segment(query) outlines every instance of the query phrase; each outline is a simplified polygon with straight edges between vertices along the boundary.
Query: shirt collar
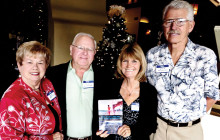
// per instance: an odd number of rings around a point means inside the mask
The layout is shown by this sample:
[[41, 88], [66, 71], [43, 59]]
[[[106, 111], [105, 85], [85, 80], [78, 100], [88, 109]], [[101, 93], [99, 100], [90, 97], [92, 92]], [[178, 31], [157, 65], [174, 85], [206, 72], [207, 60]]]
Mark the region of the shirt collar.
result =
[[195, 51], [195, 46], [196, 46], [188, 37], [188, 43], [187, 41], [186, 47], [183, 53], [185, 55], [191, 56], [192, 57], [196, 56], [195, 53], [194, 49]]

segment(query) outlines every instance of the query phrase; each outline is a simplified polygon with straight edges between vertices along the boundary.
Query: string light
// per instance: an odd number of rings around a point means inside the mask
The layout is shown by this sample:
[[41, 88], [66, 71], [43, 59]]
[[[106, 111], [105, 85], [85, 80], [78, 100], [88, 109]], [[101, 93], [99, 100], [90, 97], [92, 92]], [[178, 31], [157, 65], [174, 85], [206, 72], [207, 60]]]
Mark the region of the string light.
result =
[[194, 12], [194, 15], [197, 15], [198, 11], [198, 4], [192, 4]]

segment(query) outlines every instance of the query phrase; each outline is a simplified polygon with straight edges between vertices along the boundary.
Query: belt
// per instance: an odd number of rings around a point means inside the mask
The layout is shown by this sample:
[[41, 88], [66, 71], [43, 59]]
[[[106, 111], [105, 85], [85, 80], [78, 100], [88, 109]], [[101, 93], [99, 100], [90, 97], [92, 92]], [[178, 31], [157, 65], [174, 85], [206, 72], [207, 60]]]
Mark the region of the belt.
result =
[[67, 137], [67, 140], [92, 140], [92, 136], [87, 136], [89, 137], [81, 137], [77, 138], [73, 137]]
[[192, 126], [199, 123], [201, 120], [200, 118], [194, 121], [191, 121], [187, 123], [176, 123], [172, 121], [168, 120], [164, 118], [159, 115], [158, 116], [158, 117], [169, 125], [175, 127], [183, 127]]

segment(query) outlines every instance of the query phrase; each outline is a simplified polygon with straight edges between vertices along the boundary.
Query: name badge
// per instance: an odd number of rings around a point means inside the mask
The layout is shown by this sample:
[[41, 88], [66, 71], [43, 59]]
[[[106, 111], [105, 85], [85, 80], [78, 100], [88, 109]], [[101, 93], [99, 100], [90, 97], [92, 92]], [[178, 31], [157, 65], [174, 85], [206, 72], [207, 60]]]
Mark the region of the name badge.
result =
[[54, 91], [52, 89], [48, 94], [47, 92], [47, 96], [51, 102], [53, 100], [56, 98], [56, 95]]
[[169, 65], [157, 65], [156, 70], [157, 73], [168, 73], [169, 71]]
[[139, 111], [139, 103], [132, 103], [131, 106], [131, 110], [134, 111]]
[[94, 88], [94, 81], [83, 81], [83, 88], [85, 89], [90, 88]]

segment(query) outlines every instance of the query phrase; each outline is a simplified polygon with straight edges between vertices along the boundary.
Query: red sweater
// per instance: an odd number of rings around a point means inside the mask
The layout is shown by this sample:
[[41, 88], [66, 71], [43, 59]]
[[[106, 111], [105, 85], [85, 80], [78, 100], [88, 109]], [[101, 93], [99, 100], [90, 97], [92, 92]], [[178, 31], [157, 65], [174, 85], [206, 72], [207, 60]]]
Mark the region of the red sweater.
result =
[[51, 140], [53, 139], [52, 135], [54, 131], [55, 125], [55, 118], [53, 112], [49, 108], [47, 104], [48, 102], [55, 109], [58, 114], [60, 123], [59, 126], [60, 131], [62, 130], [61, 117], [61, 113], [60, 108], [56, 94], [54, 88], [52, 84], [48, 79], [44, 78], [42, 79], [40, 88], [40, 92], [35, 91], [31, 88], [20, 78], [18, 78], [6, 91], [3, 96], [0, 103], [0, 139], [4, 140], [8, 140], [13, 139], [13, 140], [24, 139], [32, 139]]

